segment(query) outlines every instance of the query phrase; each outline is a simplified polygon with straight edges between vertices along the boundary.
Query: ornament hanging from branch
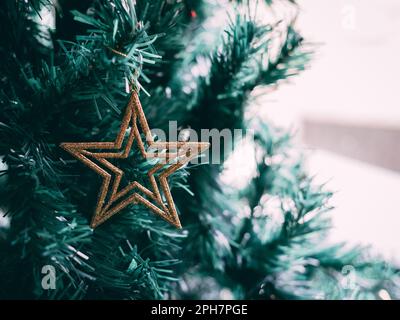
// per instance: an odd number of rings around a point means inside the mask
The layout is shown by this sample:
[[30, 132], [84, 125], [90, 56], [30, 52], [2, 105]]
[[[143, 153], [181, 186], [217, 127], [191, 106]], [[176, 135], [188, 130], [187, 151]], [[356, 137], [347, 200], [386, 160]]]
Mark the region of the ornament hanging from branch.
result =
[[[154, 141], [139, 99], [137, 92], [133, 89], [115, 141], [111, 142], [64, 142], [60, 146], [97, 173], [103, 178], [95, 211], [90, 224], [92, 228], [96, 228], [124, 208], [131, 204], [142, 204], [159, 216], [176, 227], [182, 228], [168, 184], [168, 176], [209, 148], [210, 144], [203, 142], [162, 142]], [[149, 183], [149, 188], [137, 181], [130, 181], [125, 187], [121, 188], [120, 183], [125, 172], [110, 162], [111, 159], [128, 159], [133, 144], [137, 147], [144, 158], [157, 160], [153, 167], [147, 171], [147, 176]], [[144, 142], [141, 136], [142, 132], [146, 138]]]

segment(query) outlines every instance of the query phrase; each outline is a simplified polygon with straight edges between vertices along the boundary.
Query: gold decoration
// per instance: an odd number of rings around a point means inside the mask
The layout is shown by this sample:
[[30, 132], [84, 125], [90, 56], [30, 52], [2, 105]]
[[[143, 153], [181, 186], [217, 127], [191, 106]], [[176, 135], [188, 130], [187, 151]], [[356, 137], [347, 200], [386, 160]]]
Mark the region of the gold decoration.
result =
[[[90, 225], [93, 229], [130, 204], [136, 204], [140, 203], [176, 227], [181, 229], [181, 225], [168, 184], [168, 176], [209, 148], [210, 144], [202, 142], [162, 142], [154, 141], [136, 91], [132, 91], [118, 134], [114, 142], [83, 142], [75, 143], [67, 142], [59, 145], [65, 150], [103, 177], [96, 208]], [[126, 159], [129, 155], [132, 145], [135, 140], [143, 157], [157, 159], [157, 163], [146, 173], [151, 187], [151, 191], [137, 181], [133, 181], [120, 190], [120, 183], [124, 172], [106, 159]], [[147, 149], [144, 144], [139, 129], [144, 133]], [[127, 142], [123, 145], [125, 139]], [[155, 176], [158, 171], [159, 175]], [[112, 185], [110, 190], [111, 181]]]

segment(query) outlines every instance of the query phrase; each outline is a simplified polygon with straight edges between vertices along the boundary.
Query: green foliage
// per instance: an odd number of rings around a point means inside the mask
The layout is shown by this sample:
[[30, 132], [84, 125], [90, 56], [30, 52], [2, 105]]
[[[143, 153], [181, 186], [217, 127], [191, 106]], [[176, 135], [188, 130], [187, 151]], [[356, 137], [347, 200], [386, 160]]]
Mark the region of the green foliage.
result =
[[[136, 2], [129, 0], [60, 1], [56, 11], [56, 30], [38, 24], [43, 7], [51, 8], [52, 3], [44, 0], [22, 2], [5, 0], [0, 3], [0, 30], [7, 30], [0, 38], [0, 155], [7, 167], [0, 172], [0, 205], [10, 222], [10, 227], [0, 227], [0, 298], [71, 299], [140, 299], [220, 297], [220, 292], [227, 288], [233, 298], [269, 299], [340, 298], [377, 298], [380, 291], [385, 289], [394, 298], [400, 296], [397, 285], [398, 271], [382, 261], [366, 257], [363, 249], [344, 250], [341, 246], [324, 246], [323, 242], [330, 227], [328, 215], [330, 192], [315, 184], [303, 169], [302, 160], [290, 143], [290, 136], [268, 124], [245, 116], [254, 88], [275, 85], [306, 69], [311, 54], [290, 22], [276, 56], [271, 53], [272, 42], [276, 44], [274, 31], [277, 26], [260, 24], [244, 5], [232, 14], [224, 32], [204, 28], [212, 11], [224, 9], [205, 1], [152, 0]], [[66, 141], [107, 141], [114, 139], [127, 98], [129, 83], [141, 88], [141, 99], [151, 126], [166, 129], [169, 120], [176, 120], [184, 128], [202, 129], [251, 128], [255, 130], [256, 174], [244, 190], [236, 190], [221, 183], [220, 176], [229, 153], [223, 154], [222, 163], [188, 167], [173, 174], [169, 182], [185, 229], [177, 231], [141, 206], [130, 206], [97, 229], [92, 230], [88, 224], [100, 182], [99, 177], [63, 152], [58, 145]], [[136, 150], [129, 161], [118, 163], [133, 178], [141, 179], [149, 164]], [[46, 291], [41, 288], [41, 268], [52, 264], [57, 270], [57, 290]], [[342, 267], [351, 264], [360, 276], [351, 290], [342, 286]], [[191, 71], [197, 66], [206, 70], [201, 73]]]

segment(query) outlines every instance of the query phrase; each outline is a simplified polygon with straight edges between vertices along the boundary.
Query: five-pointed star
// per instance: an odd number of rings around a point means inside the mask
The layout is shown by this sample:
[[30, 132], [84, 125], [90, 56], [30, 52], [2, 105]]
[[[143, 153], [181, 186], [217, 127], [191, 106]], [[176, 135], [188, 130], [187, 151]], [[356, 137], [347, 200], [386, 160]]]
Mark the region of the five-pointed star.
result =
[[[62, 143], [60, 146], [99, 174], [103, 179], [99, 194], [96, 208], [91, 223], [93, 229], [130, 204], [141, 203], [161, 217], [178, 228], [182, 228], [167, 181], [169, 175], [209, 148], [210, 144], [202, 142], [157, 142], [153, 139], [136, 91], [133, 90], [122, 121], [119, 132], [114, 142]], [[137, 181], [133, 181], [120, 190], [120, 183], [124, 172], [106, 159], [124, 159], [128, 157], [134, 140], [144, 158], [158, 159], [158, 163], [149, 170], [147, 175], [150, 183], [151, 191]], [[142, 140], [139, 129], [146, 135], [147, 150]], [[155, 176], [155, 172], [160, 173]]]

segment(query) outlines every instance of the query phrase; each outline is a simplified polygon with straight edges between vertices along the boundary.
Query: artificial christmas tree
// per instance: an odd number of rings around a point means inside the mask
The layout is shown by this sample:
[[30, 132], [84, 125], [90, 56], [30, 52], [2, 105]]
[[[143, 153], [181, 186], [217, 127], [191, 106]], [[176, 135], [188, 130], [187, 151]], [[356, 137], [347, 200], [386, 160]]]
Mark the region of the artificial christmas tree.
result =
[[[66, 1], [37, 0], [3, 0], [0, 5], [0, 53], [2, 62], [0, 66], [0, 153], [4, 164], [1, 173], [0, 205], [5, 215], [0, 231], [0, 295], [1, 299], [22, 298], [45, 299], [182, 299], [198, 298], [269, 299], [379, 298], [383, 292], [393, 298], [399, 298], [397, 270], [383, 261], [366, 257], [365, 251], [359, 248], [344, 250], [343, 245], [327, 246], [323, 241], [331, 224], [328, 217], [330, 192], [315, 184], [303, 169], [301, 157], [290, 143], [290, 136], [246, 112], [251, 104], [252, 92], [261, 86], [273, 86], [305, 69], [312, 54], [295, 28], [295, 17], [276, 23], [263, 22], [264, 14], [282, 10], [298, 10], [295, 3], [285, 0], [245, 2], [241, 1], [117, 0]], [[255, 134], [252, 143], [255, 153], [256, 172], [244, 188], [229, 187], [221, 179], [229, 153], [224, 147], [218, 161], [187, 166], [170, 173], [169, 183], [183, 229], [176, 229], [152, 213], [149, 207], [131, 204], [93, 230], [90, 223], [101, 179], [60, 147], [61, 143], [114, 141], [131, 92], [130, 85], [136, 86], [149, 126], [167, 131], [171, 121], [177, 121], [179, 128], [199, 132], [204, 129], [253, 129]], [[121, 182], [138, 181], [146, 185], [145, 177], [155, 162], [142, 156], [138, 148], [131, 148], [127, 159], [118, 159], [117, 164], [124, 174]], [[349, 286], [343, 267], [352, 266], [357, 275]], [[54, 283], [44, 283], [43, 278], [49, 269], [55, 274]]]

